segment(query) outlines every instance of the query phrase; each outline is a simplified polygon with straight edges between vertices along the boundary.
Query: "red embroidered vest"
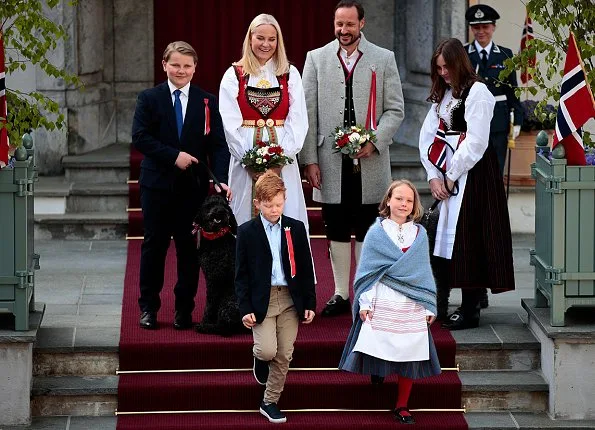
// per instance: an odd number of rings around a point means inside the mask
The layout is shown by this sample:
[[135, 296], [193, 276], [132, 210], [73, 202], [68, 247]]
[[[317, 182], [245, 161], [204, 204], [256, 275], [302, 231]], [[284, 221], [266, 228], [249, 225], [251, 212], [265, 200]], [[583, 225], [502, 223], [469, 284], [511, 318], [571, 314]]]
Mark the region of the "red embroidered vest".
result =
[[269, 88], [259, 88], [248, 86], [249, 75], [244, 75], [241, 66], [233, 66], [239, 83], [238, 102], [244, 120], [257, 120], [262, 119], [285, 120], [288, 114], [289, 108], [289, 96], [288, 83], [289, 73], [276, 77], [279, 83], [279, 87]]

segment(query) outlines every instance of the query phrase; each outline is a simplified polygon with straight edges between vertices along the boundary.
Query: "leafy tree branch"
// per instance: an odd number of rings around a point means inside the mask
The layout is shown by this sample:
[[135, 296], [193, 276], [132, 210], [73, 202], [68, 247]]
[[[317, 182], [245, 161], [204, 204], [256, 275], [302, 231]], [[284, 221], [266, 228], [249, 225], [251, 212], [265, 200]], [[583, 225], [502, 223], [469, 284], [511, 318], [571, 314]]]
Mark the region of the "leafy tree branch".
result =
[[[47, 58], [51, 51], [57, 48], [59, 41], [66, 40], [68, 36], [63, 26], [53, 22], [44, 15], [44, 8], [51, 11], [59, 5], [60, 0], [2, 0], [0, 11], [0, 29], [5, 49], [5, 66], [7, 75], [26, 70], [29, 63], [37, 66], [47, 75], [60, 80], [67, 86], [78, 88], [82, 86], [82, 82], [75, 74], [51, 63]], [[20, 144], [20, 137], [25, 133], [40, 127], [49, 130], [62, 129], [65, 125], [65, 117], [61, 114], [59, 104], [38, 91], [27, 93], [8, 87], [6, 92], [8, 109], [7, 121], [3, 126], [8, 129], [9, 137], [12, 144]], [[69, 3], [70, 8], [76, 5], [76, 1]]]

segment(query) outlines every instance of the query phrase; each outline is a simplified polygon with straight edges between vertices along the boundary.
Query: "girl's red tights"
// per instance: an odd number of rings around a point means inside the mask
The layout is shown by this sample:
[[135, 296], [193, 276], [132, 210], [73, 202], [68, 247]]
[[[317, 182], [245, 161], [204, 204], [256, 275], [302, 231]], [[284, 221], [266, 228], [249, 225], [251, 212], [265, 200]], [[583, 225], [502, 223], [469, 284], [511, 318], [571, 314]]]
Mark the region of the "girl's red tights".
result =
[[[408, 402], [410, 395], [413, 383], [412, 379], [399, 376], [398, 381], [398, 395], [396, 404], [396, 408], [407, 407]], [[401, 415], [406, 416], [411, 415], [407, 412], [402, 410]]]

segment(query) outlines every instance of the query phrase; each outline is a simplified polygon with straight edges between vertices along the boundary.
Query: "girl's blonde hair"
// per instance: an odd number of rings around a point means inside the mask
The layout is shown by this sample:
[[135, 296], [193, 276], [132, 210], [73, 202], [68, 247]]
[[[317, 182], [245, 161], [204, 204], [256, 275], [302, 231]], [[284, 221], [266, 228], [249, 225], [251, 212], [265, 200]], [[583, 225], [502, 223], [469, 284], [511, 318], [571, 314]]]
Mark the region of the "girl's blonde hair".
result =
[[259, 75], [261, 66], [251, 48], [251, 38], [254, 31], [259, 25], [271, 25], [275, 28], [277, 35], [277, 46], [273, 56], [276, 67], [275, 72], [276, 76], [280, 76], [289, 72], [290, 65], [288, 60], [280, 27], [277, 21], [272, 15], [266, 14], [260, 14], [253, 19], [249, 27], [244, 40], [242, 51], [242, 58], [233, 65], [243, 67], [243, 72], [248, 75]]
[[412, 213], [408, 216], [408, 220], [412, 220], [415, 222], [419, 222], [422, 218], [424, 209], [421, 204], [419, 194], [416, 188], [411, 181], [404, 179], [400, 179], [392, 182], [385, 194], [379, 206], [379, 215], [386, 218], [390, 216], [390, 210], [388, 203], [392, 196], [394, 189], [402, 185], [408, 186], [414, 192], [414, 199]]

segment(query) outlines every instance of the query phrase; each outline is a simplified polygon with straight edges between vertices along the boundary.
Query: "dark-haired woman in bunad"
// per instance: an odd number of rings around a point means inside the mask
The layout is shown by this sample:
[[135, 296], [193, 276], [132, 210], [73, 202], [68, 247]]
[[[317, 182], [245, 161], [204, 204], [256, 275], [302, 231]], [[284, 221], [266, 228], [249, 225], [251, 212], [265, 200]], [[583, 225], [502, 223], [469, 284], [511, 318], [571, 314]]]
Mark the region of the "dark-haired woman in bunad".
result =
[[440, 200], [440, 213], [433, 252], [433, 267], [438, 287], [438, 318], [445, 317], [449, 300], [440, 300], [445, 289], [462, 288], [462, 305], [448, 317], [442, 326], [454, 330], [473, 328], [479, 325], [480, 310], [479, 301], [482, 288], [489, 288], [495, 294], [515, 289], [511, 232], [506, 198], [495, 152], [489, 143], [490, 122], [492, 118], [495, 99], [473, 69], [461, 42], [457, 39], [451, 38], [440, 43], [434, 52], [431, 62], [432, 89], [428, 101], [433, 103], [422, 126], [419, 144], [421, 161], [426, 171], [433, 198]]

